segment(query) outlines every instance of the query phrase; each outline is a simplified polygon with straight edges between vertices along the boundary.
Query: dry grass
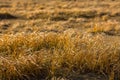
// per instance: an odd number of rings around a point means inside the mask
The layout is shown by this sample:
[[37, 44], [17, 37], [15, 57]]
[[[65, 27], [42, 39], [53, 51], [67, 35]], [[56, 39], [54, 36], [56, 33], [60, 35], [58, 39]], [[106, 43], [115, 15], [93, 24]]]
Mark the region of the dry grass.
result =
[[[69, 0], [51, 1], [46, 3], [47, 0], [32, 1], [28, 2], [16, 1], [7, 1], [3, 2], [0, 0], [1, 4], [0, 5], [0, 45], [0, 80], [120, 80], [120, 46], [119, 42], [120, 36], [119, 38], [120, 33], [119, 14], [120, 2], [114, 1], [106, 1], [104, 2], [100, 0], [89, 1], [77, 0]], [[110, 8], [110, 10], [107, 9]]]
[[[109, 79], [113, 78], [120, 79], [119, 77], [120, 73], [119, 74], [120, 68], [120, 56], [118, 47], [115, 43], [110, 46], [109, 44], [103, 44], [105, 43], [98, 39], [93, 39], [92, 40], [88, 42], [87, 40], [86, 42], [86, 38], [81, 39], [76, 37], [74, 39], [69, 36], [62, 34], [57, 35], [52, 33], [50, 34], [43, 35], [36, 33], [32, 34], [28, 35], [24, 34], [8, 35], [1, 37], [0, 48], [0, 71], [1, 75], [0, 78], [3, 80], [21, 80], [25, 79], [30, 80], [37, 79], [49, 79], [55, 76], [58, 77], [67, 77], [74, 73], [80, 74], [81, 73], [93, 72], [99, 74], [101, 74], [108, 77]], [[94, 42], [95, 41], [91, 41], [94, 40], [96, 41]]]
[[119, 23], [117, 22], [112, 22], [110, 21], [109, 23], [109, 21], [105, 23], [104, 22], [100, 23], [99, 21], [99, 23], [95, 23], [93, 27], [88, 30], [88, 32], [95, 33], [104, 33], [108, 35], [119, 35], [120, 29]]

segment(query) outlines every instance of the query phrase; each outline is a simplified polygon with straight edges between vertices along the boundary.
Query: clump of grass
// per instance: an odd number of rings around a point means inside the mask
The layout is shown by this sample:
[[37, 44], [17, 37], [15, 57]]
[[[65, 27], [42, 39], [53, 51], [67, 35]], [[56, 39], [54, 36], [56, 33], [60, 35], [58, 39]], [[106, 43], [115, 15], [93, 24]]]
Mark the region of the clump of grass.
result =
[[119, 34], [120, 28], [120, 27], [119, 27], [117, 22], [111, 23], [113, 22], [108, 22], [104, 23], [96, 23], [92, 28], [88, 30], [88, 32], [95, 33], [104, 33], [108, 35], [115, 35]]
[[11, 36], [7, 35], [2, 36], [1, 40], [0, 43], [1, 41], [0, 47], [0, 51], [1, 53], [12, 54], [15, 52], [15, 53], [19, 51], [24, 51], [25, 49], [25, 51], [30, 49], [32, 51], [38, 51], [44, 48], [47, 49], [54, 49], [67, 50], [67, 47], [71, 47], [72, 49], [72, 44], [68, 38], [70, 37], [66, 36], [65, 37], [60, 35], [54, 34], [51, 33], [51, 34], [44, 35], [44, 36], [40, 34], [36, 34], [32, 33], [33, 34], [29, 35], [22, 33], [24, 34], [9, 35]]
[[[19, 34], [15, 36], [9, 35], [3, 36], [1, 40], [0, 51], [2, 56], [4, 56], [4, 57], [1, 57], [0, 72], [1, 70], [2, 79], [13, 79], [11, 80], [20, 79], [25, 79], [25, 78], [29, 79], [30, 76], [32, 76], [37, 79], [38, 79], [39, 76], [40, 78], [49, 76], [50, 72], [47, 71], [47, 69], [49, 70], [50, 65], [51, 67], [51, 59], [54, 54], [54, 51], [58, 53], [60, 51], [66, 52], [73, 48], [71, 47], [73, 46], [68, 36], [63, 36], [54, 34], [50, 34], [42, 36], [43, 35], [37, 34], [26, 35], [22, 34], [23, 35]], [[41, 51], [41, 49], [46, 50], [44, 51], [48, 50], [47, 53], [43, 53], [43, 54], [40, 52], [36, 54], [34, 54], [38, 51]], [[36, 60], [37, 62], [35, 62], [31, 64], [31, 59], [35, 59], [35, 55], [36, 57], [36, 59], [38, 58], [40, 60]], [[40, 57], [43, 55], [45, 55], [41, 58], [46, 60], [42, 60], [44, 64], [39, 63], [41, 62]], [[32, 67], [36, 69], [34, 70], [30, 71], [30, 67], [31, 69]], [[43, 66], [43, 70], [42, 67], [40, 71], [39, 68], [41, 67], [39, 66]], [[22, 60], [25, 59], [24, 63], [22, 63]], [[45, 69], [45, 74], [43, 74], [43, 72]], [[15, 59], [18, 62], [14, 62]], [[39, 70], [37, 73], [36, 71], [38, 70]], [[25, 67], [22, 67], [23, 65]], [[44, 58], [46, 57], [47, 59]], [[20, 68], [21, 66], [21, 69], [18, 68]], [[6, 58], [4, 58], [5, 56]], [[36, 66], [36, 68], [34, 67]], [[38, 68], [37, 70], [37, 66]], [[28, 57], [30, 58], [27, 58]], [[39, 64], [36, 64], [37, 63]], [[3, 69], [4, 68], [6, 69]], [[42, 70], [42, 73], [41, 71]], [[35, 70], [35, 73], [34, 72]], [[41, 74], [38, 74], [39, 73]]]
[[90, 39], [86, 38], [80, 38], [78, 35], [73, 38], [69, 36], [62, 34], [56, 34], [50, 33], [52, 34], [41, 35], [38, 33], [34, 33], [32, 34], [28, 34], [30, 35], [24, 34], [8, 35], [1, 37], [0, 52], [1, 52], [0, 59], [0, 79], [5, 80], [24, 80], [43, 79], [50, 79], [53, 77], [60, 77], [67, 78], [71, 76], [76, 73], [80, 75], [81, 74], [91, 72], [101, 75], [108, 76], [108, 78], [114, 79], [115, 78], [120, 79], [119, 77], [120, 71], [120, 57], [119, 50], [118, 47], [120, 46], [114, 43], [113, 45], [107, 44], [104, 43], [102, 38], [97, 37], [97, 38]]

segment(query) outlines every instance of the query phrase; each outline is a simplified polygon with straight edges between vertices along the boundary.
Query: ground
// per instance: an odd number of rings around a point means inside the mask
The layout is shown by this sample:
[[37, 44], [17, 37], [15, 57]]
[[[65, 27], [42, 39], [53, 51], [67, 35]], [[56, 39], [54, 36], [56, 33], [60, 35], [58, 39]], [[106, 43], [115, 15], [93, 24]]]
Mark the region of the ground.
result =
[[[66, 76], [65, 74], [65, 78], [59, 79], [62, 80], [68, 80], [66, 79], [75, 80], [118, 80], [120, 79], [118, 75], [120, 75], [119, 70], [120, 72], [120, 62], [119, 64], [120, 58], [120, 25], [120, 1], [118, 0], [106, 0], [108, 1], [102, 0], [25, 0], [27, 1], [21, 0], [0, 0], [0, 38], [2, 42], [2, 39], [4, 43], [1, 43], [0, 48], [0, 62], [5, 59], [6, 59], [10, 58], [11, 62], [16, 60], [11, 59], [12, 57], [7, 53], [11, 53], [9, 49], [5, 47], [6, 52], [4, 51], [2, 47], [6, 45], [8, 46], [11, 44], [5, 44], [8, 42], [14, 42], [14, 40], [22, 39], [20, 34], [22, 34], [23, 36], [22, 35], [23, 42], [27, 39], [31, 40], [29, 45], [26, 41], [25, 45], [27, 45], [31, 48], [31, 42], [33, 41], [31, 36], [34, 35], [33, 39], [36, 37], [41, 38], [35, 35], [43, 36], [45, 35], [54, 34], [51, 36], [57, 40], [53, 40], [53, 44], [52, 41], [51, 37], [47, 36], [47, 37], [49, 37], [44, 39], [48, 40], [48, 44], [50, 42], [49, 46], [46, 44], [42, 43], [42, 47], [49, 48], [50, 48], [50, 51], [48, 50], [49, 51], [43, 50], [48, 53], [52, 53], [51, 50], [51, 45], [53, 46], [55, 41], [58, 40], [55, 45], [55, 49], [60, 48], [62, 47], [58, 47], [59, 43], [59, 38], [55, 38], [63, 35], [67, 36], [66, 35], [70, 37], [70, 39], [74, 40], [76, 48], [74, 51], [74, 49], [70, 47], [70, 53], [72, 49], [75, 53], [75, 51], [83, 55], [85, 55], [81, 53], [90, 53], [89, 56], [92, 53], [99, 56], [98, 54], [101, 53], [101, 54], [106, 53], [105, 57], [100, 57], [100, 59], [104, 59], [104, 60], [100, 62], [98, 61], [98, 63], [97, 67], [95, 66], [90, 66], [86, 69], [86, 65], [84, 66], [80, 64], [83, 68], [84, 69], [83, 72], [74, 70], [75, 66], [71, 68], [72, 71]], [[0, 76], [1, 80], [12, 80], [14, 76], [5, 73], [0, 75], [4, 75], [8, 76], [8, 78], [2, 78], [2, 76]], [[86, 64], [93, 65], [94, 63], [85, 59]], [[69, 39], [67, 44], [67, 42], [65, 42], [65, 50], [67, 45], [69, 48], [68, 44], [72, 44], [70, 43], [72, 42], [69, 43]], [[40, 50], [34, 51], [32, 52], [34, 53], [38, 52], [42, 52], [41, 47]], [[113, 67], [111, 68], [112, 64], [116, 65], [115, 66], [115, 70], [112, 71]], [[107, 65], [107, 63], [110, 63], [108, 59], [110, 56], [111, 65]], [[101, 68], [102, 65], [98, 66], [98, 65], [103, 63], [103, 67], [107, 67], [105, 68]], [[115, 54], [115, 56], [114, 57], [107, 54]], [[27, 80], [23, 76], [20, 80], [23, 79]], [[27, 58], [30, 52], [25, 52], [25, 54], [28, 53]], [[0, 67], [0, 72], [4, 72]], [[16, 52], [20, 52], [18, 50], [18, 45], [17, 48]], [[95, 60], [99, 60], [98, 59], [98, 57], [95, 57]], [[18, 62], [22, 59], [17, 58]], [[68, 61], [71, 65], [72, 63], [72, 59], [70, 63], [70, 61]], [[4, 66], [2, 62], [0, 65], [0, 66]], [[27, 38], [23, 39], [25, 38], [23, 37], [27, 35]], [[92, 60], [92, 56], [88, 59]], [[100, 73], [98, 69], [102, 69]], [[58, 78], [53, 78], [51, 79], [55, 80]], [[27, 71], [25, 74], [27, 78]], [[8, 55], [3, 55], [3, 53], [7, 54]], [[7, 38], [3, 37], [7, 35]], [[60, 41], [64, 40], [60, 38]], [[61, 42], [59, 44], [63, 46]], [[113, 62], [111, 59], [115, 59]], [[90, 64], [86, 62], [91, 62], [91, 64]], [[58, 76], [56, 72], [54, 74]], [[14, 36], [19, 36], [20, 35], [20, 37], [16, 37]], [[27, 46], [27, 51], [29, 50]], [[12, 52], [13, 54], [14, 50], [14, 48]], [[22, 68], [21, 70], [20, 68], [21, 72], [22, 74]], [[59, 35], [57, 36], [53, 37], [55, 36], [54, 35]], [[78, 64], [74, 64], [74, 65], [78, 65], [79, 63]], [[79, 68], [81, 67], [77, 67], [77, 69]], [[50, 74], [52, 75], [52, 71]], [[36, 43], [34, 46], [37, 45]], [[31, 56], [34, 57], [35, 55]], [[40, 79], [35, 78], [38, 80]], [[76, 55], [75, 58], [77, 58]], [[9, 38], [10, 35], [10, 40]], [[73, 61], [74, 63], [74, 58]], [[117, 64], [117, 69], [116, 67]], [[9, 66], [8, 69], [10, 68]], [[19, 73], [19, 68], [18, 71]], [[17, 79], [16, 77], [15, 80]]]

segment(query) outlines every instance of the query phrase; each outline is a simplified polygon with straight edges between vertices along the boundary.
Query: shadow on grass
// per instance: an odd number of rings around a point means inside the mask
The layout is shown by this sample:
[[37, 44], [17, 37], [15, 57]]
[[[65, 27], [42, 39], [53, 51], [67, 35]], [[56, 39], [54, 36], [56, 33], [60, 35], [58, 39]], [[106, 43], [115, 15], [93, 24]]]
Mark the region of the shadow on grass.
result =
[[0, 13], [0, 20], [7, 19], [17, 19], [17, 17], [8, 13]]

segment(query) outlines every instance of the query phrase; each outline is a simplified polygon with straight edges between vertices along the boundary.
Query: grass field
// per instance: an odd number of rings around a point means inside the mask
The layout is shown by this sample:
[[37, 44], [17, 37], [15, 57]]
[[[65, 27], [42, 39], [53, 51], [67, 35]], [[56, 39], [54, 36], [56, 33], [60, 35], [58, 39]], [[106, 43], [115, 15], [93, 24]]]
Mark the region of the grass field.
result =
[[21, 0], [0, 0], [0, 80], [120, 80], [120, 10], [119, 12], [120, 6], [120, 0], [106, 0], [108, 1], [100, 0], [25, 0], [27, 1]]

